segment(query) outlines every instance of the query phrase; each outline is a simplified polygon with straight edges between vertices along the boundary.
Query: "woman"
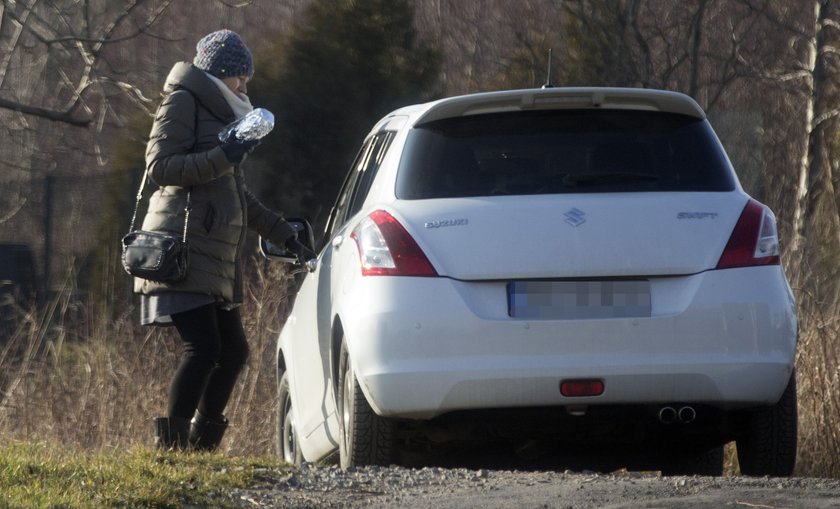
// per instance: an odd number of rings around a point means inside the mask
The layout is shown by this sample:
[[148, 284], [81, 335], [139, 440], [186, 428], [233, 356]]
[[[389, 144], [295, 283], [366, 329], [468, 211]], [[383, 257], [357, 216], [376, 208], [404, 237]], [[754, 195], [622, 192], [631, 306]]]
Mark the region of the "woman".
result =
[[208, 34], [198, 42], [193, 63], [177, 62], [168, 75], [164, 89], [166, 94], [155, 117], [146, 152], [146, 169], [149, 179], [160, 187], [151, 198], [142, 229], [173, 232], [183, 231], [186, 204], [189, 198], [190, 210], [187, 238], [189, 249], [189, 270], [185, 280], [172, 284], [135, 279], [135, 292], [142, 294], [141, 312], [143, 324], [174, 325], [184, 343], [184, 356], [171, 384], [167, 416], [155, 419], [156, 443], [160, 448], [213, 450], [219, 445], [228, 423], [223, 413], [239, 374], [248, 356], [248, 347], [238, 308], [242, 300], [242, 279], [241, 256], [247, 225], [277, 245], [283, 245], [300, 256], [315, 257], [313, 253], [299, 243], [294, 230], [282, 217], [268, 210], [246, 189], [240, 163], [258, 142], [238, 140], [233, 136], [220, 143], [218, 134], [223, 127], [248, 113], [252, 108], [247, 96], [247, 83], [254, 71], [251, 53], [238, 35], [228, 29]]

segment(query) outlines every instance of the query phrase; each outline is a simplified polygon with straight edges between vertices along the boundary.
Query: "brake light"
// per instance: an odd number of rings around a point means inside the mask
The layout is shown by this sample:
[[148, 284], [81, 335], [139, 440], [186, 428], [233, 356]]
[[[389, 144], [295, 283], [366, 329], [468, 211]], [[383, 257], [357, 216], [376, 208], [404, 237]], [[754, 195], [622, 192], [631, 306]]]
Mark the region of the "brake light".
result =
[[362, 275], [367, 276], [388, 275], [434, 277], [438, 275], [425, 255], [414, 240], [397, 220], [387, 212], [379, 210], [372, 213], [358, 224], [351, 235], [358, 247], [362, 268]]
[[778, 234], [777, 233], [775, 217], [769, 209], [756, 201], [750, 200], [744, 209], [718, 262], [717, 269], [766, 265], [776, 265], [780, 263]]

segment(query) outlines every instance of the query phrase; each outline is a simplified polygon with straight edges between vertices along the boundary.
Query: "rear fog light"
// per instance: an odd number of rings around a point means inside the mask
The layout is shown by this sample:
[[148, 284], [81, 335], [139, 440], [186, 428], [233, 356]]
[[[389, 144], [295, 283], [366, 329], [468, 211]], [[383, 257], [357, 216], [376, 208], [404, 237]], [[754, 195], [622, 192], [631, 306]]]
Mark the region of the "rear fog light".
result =
[[570, 397], [577, 397], [598, 396], [604, 393], [604, 382], [601, 380], [594, 379], [592, 380], [567, 380], [561, 381], [560, 387], [560, 391], [563, 396]]

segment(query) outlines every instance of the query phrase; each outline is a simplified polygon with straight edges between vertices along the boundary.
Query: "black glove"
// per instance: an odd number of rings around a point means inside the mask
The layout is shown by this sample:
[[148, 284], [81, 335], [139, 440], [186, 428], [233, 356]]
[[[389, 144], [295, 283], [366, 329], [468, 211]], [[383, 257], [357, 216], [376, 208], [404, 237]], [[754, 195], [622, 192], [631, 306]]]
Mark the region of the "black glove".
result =
[[300, 242], [296, 237], [293, 237], [287, 241], [285, 245], [286, 249], [297, 257], [299, 262], [302, 266], [306, 266], [306, 261], [317, 258], [317, 254], [312, 250]]
[[256, 146], [260, 144], [260, 140], [241, 140], [237, 138], [234, 132], [231, 132], [225, 141], [222, 142], [221, 147], [224, 152], [227, 159], [232, 165], [240, 164], [251, 151], [253, 151]]

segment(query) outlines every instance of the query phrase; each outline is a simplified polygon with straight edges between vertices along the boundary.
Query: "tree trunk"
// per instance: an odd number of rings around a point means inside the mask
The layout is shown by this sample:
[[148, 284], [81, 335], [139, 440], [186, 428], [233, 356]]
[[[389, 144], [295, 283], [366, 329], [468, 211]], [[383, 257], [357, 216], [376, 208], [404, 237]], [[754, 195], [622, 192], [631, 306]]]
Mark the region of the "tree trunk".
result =
[[[813, 156], [821, 152], [814, 149], [815, 127], [814, 122], [817, 96], [823, 84], [817, 80], [824, 77], [819, 50], [823, 40], [821, 25], [825, 15], [824, 3], [820, 0], [816, 0], [813, 4], [814, 18], [814, 35], [808, 42], [808, 51], [805, 63], [807, 73], [805, 77], [806, 85], [804, 131], [802, 150], [799, 163], [795, 205], [793, 216], [793, 229], [790, 248], [791, 267], [801, 268], [803, 260], [803, 245], [807, 236], [806, 225], [806, 216], [810, 215], [814, 209], [813, 203], [818, 194], [816, 190], [812, 190], [813, 178], [819, 176], [818, 171], [812, 171]], [[798, 278], [798, 270], [792, 276]]]

